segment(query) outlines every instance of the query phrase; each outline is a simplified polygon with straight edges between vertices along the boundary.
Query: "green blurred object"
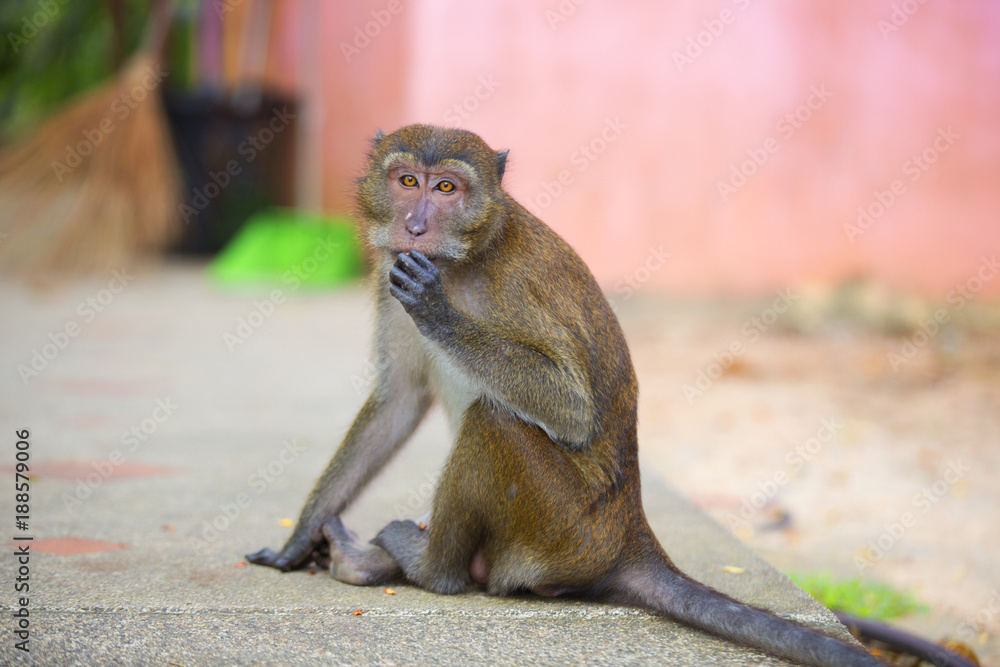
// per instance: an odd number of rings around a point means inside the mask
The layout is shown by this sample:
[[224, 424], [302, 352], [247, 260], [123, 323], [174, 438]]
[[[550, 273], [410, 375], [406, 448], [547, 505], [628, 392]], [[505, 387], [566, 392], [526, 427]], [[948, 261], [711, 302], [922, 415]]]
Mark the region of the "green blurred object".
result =
[[210, 265], [209, 273], [217, 281], [227, 285], [280, 283], [286, 285], [320, 287], [346, 283], [364, 274], [364, 254], [357, 241], [354, 226], [344, 217], [329, 217], [283, 209], [269, 209], [255, 215], [246, 222], [241, 229]]
[[917, 602], [912, 593], [899, 591], [888, 585], [880, 582], [865, 581], [859, 578], [836, 581], [829, 572], [804, 574], [800, 573], [788, 573], [791, 579], [823, 605], [831, 609], [866, 618], [890, 619], [912, 613], [927, 613], [928, 607]]

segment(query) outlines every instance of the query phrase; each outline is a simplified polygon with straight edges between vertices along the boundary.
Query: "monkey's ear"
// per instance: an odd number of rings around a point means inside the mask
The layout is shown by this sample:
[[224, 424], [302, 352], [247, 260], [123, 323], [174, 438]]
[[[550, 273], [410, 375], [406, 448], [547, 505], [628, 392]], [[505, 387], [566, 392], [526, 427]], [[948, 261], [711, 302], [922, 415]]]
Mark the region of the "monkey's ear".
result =
[[502, 180], [505, 170], [507, 157], [509, 153], [509, 149], [498, 152], [496, 155], [497, 163], [497, 170], [498, 180]]
[[385, 138], [384, 132], [379, 128], [376, 132], [375, 136], [373, 140], [373, 144], [377, 145], [379, 143]]

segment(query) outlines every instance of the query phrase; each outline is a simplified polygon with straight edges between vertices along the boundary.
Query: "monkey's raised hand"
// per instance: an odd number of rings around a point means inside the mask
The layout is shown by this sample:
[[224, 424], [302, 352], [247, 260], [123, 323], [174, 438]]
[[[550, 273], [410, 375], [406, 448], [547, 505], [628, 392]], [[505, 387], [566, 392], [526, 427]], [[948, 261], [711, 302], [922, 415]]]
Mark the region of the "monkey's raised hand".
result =
[[403, 306], [419, 329], [425, 336], [434, 337], [439, 334], [448, 317], [452, 314], [452, 307], [446, 296], [438, 268], [419, 251], [412, 251], [409, 255], [401, 252], [389, 274], [390, 292]]

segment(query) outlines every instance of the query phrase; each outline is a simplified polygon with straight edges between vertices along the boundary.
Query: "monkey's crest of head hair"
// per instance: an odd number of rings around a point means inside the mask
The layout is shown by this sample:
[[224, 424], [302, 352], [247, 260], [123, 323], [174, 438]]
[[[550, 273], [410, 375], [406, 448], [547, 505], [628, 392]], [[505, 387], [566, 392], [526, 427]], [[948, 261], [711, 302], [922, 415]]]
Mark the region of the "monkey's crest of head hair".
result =
[[392, 203], [386, 195], [385, 185], [389, 168], [400, 161], [428, 167], [443, 166], [462, 172], [468, 182], [468, 190], [465, 203], [469, 224], [492, 219], [496, 203], [504, 199], [501, 183], [505, 170], [508, 151], [495, 152], [477, 134], [464, 130], [417, 124], [407, 126], [387, 135], [379, 131], [373, 139], [366, 172], [358, 182], [357, 197], [358, 211], [364, 224], [384, 224], [392, 220], [394, 214]]
[[461, 162], [471, 167], [479, 178], [483, 179], [483, 186], [492, 189], [498, 188], [505, 170], [508, 151], [494, 152], [478, 135], [466, 130], [417, 124], [404, 127], [388, 135], [378, 132], [372, 141], [373, 149], [370, 157], [372, 166], [384, 164], [387, 157], [397, 153], [411, 156], [418, 163], [428, 166], [438, 165], [451, 161]]

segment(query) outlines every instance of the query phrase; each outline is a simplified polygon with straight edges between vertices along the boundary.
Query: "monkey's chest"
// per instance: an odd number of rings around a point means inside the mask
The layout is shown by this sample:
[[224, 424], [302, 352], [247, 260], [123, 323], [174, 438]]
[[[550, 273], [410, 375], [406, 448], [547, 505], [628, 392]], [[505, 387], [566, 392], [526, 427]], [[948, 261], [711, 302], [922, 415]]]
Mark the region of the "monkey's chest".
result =
[[410, 318], [398, 303], [393, 303], [386, 318], [389, 329], [394, 332], [394, 338], [405, 352], [405, 363], [413, 365], [412, 371], [426, 375], [428, 389], [441, 403], [447, 414], [453, 433], [457, 434], [466, 409], [483, 394], [482, 388], [456, 361], [434, 342], [424, 337]]
[[468, 407], [482, 395], [482, 390], [474, 380], [468, 376], [462, 368], [437, 348], [428, 342], [427, 346], [428, 358], [428, 379], [432, 391], [441, 403], [448, 417], [453, 433], [458, 433], [464, 414]]

